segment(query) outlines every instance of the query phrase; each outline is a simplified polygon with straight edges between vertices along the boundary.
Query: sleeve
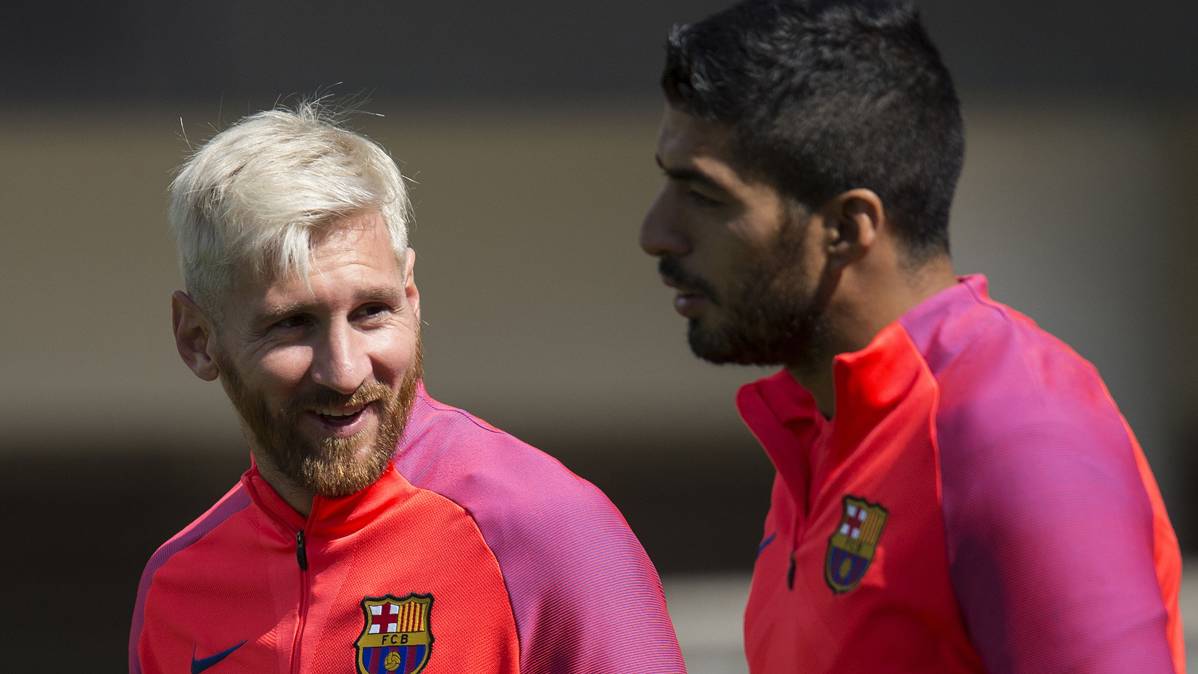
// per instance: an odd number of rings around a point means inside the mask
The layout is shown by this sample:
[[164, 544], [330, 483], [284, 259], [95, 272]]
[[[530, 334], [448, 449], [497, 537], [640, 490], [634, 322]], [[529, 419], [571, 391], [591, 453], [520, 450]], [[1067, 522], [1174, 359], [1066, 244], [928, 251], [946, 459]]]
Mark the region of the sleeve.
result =
[[153, 579], [154, 572], [157, 568], [152, 559], [143, 572], [139, 583], [132, 620], [128, 647], [129, 667], [129, 674], [147, 674], [160, 670], [154, 663], [146, 661], [150, 654], [145, 643], [145, 615], [147, 607], [147, 600]]
[[1156, 573], [1154, 543], [1154, 509], [1134, 458], [1137, 450], [1128, 434], [1108, 423], [1055, 423], [1028, 424], [983, 447], [942, 450], [943, 501], [951, 576], [968, 631], [989, 673], [1076, 673], [1099, 674], [1136, 671], [1144, 674], [1174, 672], [1167, 632], [1168, 613]]
[[135, 603], [134, 613], [131, 624], [128, 648], [128, 656], [129, 674], [142, 674], [143, 670], [138, 652], [143, 624], [145, 590], [139, 587]]
[[164, 670], [159, 661], [163, 647], [162, 609], [154, 591], [156, 587], [161, 591], [162, 585], [154, 586], [159, 572], [173, 556], [185, 549], [249, 505], [250, 497], [238, 482], [204, 514], [157, 549], [147, 562], [140, 579], [131, 622], [128, 650], [130, 674], [155, 674]]
[[505, 546], [499, 557], [512, 600], [521, 644], [521, 670], [523, 674], [598, 674], [616, 671], [633, 671], [645, 674], [674, 674], [686, 672], [674, 629], [668, 615], [660, 580], [649, 558], [615, 506], [596, 487], [577, 479], [582, 488], [572, 490], [569, 499], [545, 502], [538, 517], [519, 518], [535, 530], [522, 532], [522, 544]]

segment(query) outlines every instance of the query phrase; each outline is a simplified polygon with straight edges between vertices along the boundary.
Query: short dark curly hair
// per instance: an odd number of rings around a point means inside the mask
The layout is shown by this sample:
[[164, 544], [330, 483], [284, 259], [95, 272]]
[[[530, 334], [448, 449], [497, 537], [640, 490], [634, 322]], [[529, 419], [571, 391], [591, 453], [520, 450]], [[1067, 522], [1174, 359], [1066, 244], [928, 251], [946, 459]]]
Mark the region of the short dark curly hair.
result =
[[879, 195], [900, 239], [917, 259], [948, 252], [948, 216], [964, 158], [964, 133], [959, 101], [950, 74], [924, 28], [914, 4], [904, 0], [748, 0], [693, 24], [675, 26], [669, 34], [662, 86], [670, 105], [688, 114], [732, 127], [738, 168], [755, 173], [811, 209], [852, 188], [869, 188]]

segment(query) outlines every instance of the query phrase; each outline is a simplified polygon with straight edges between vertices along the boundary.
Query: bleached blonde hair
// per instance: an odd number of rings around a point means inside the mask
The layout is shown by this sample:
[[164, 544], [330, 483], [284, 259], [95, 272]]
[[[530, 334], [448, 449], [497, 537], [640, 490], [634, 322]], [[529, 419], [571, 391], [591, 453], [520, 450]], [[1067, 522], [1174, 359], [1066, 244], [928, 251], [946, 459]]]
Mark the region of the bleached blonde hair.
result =
[[407, 231], [411, 218], [411, 207], [400, 171], [386, 151], [370, 139], [341, 127], [335, 115], [314, 100], [289, 109], [281, 108], [251, 114], [209, 140], [187, 160], [170, 186], [169, 220], [176, 235], [182, 273], [187, 290], [205, 309], [217, 313], [220, 295], [231, 285], [236, 274], [249, 272], [257, 278], [276, 278], [283, 275], [307, 276], [314, 239], [335, 221], [361, 211], [376, 210], [382, 215], [401, 269], [407, 247]]

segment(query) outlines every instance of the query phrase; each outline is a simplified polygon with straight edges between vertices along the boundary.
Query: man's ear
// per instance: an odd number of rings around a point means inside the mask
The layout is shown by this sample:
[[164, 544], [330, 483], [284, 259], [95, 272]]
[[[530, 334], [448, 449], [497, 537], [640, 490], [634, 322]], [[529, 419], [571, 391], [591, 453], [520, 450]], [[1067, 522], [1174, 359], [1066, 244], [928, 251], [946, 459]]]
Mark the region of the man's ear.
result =
[[206, 381], [214, 381], [219, 375], [219, 368], [212, 354], [215, 341], [212, 321], [185, 291], [175, 291], [172, 295], [171, 302], [172, 326], [178, 352], [186, 366], [200, 378]]
[[885, 211], [881, 200], [876, 193], [868, 189], [853, 189], [840, 194], [826, 202], [820, 210], [825, 228], [827, 251], [830, 261], [839, 266], [844, 266], [864, 256], [876, 243], [885, 220]]
[[406, 252], [403, 271], [405, 282], [404, 290], [406, 299], [415, 316], [418, 326], [420, 323], [420, 295], [414, 279], [414, 268], [416, 256], [416, 251], [412, 248], [408, 248]]

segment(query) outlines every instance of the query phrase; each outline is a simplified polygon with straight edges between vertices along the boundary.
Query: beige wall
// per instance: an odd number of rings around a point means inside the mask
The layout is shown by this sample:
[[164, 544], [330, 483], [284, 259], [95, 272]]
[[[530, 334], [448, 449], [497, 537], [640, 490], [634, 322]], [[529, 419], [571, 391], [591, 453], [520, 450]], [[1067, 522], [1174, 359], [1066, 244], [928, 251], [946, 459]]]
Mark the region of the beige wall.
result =
[[[621, 437], [659, 435], [661, 452], [686, 451], [694, 438], [744, 438], [730, 404], [735, 386], [755, 371], [710, 367], [689, 357], [679, 319], [650, 262], [635, 245], [640, 216], [660, 181], [651, 157], [658, 111], [654, 101], [541, 110], [413, 109], [397, 102], [377, 101], [369, 107], [388, 116], [358, 123], [390, 148], [415, 182], [417, 278], [423, 292], [429, 390], [515, 431], [545, 438], [588, 437], [618, 453]], [[163, 218], [165, 185], [185, 150], [179, 118], [192, 142], [208, 136], [219, 113], [215, 109], [107, 110], [99, 114], [8, 113], [0, 127], [0, 185], [3, 190], [3, 329], [0, 333], [0, 401], [7, 443], [139, 434], [163, 438], [210, 437], [214, 443], [234, 444], [235, 428], [219, 388], [193, 379], [178, 361], [168, 331], [168, 294], [178, 284], [172, 246]], [[1161, 472], [1167, 494], [1177, 494], [1185, 478], [1173, 467], [1194, 408], [1194, 358], [1182, 355], [1194, 328], [1192, 233], [1183, 218], [1189, 190], [1178, 171], [1195, 176], [1193, 159], [1195, 117], [1192, 112], [1100, 109], [1086, 104], [1019, 104], [985, 100], [968, 106], [968, 163], [955, 212], [954, 248], [959, 270], [989, 273], [994, 295], [1031, 315], [1097, 363]]]

